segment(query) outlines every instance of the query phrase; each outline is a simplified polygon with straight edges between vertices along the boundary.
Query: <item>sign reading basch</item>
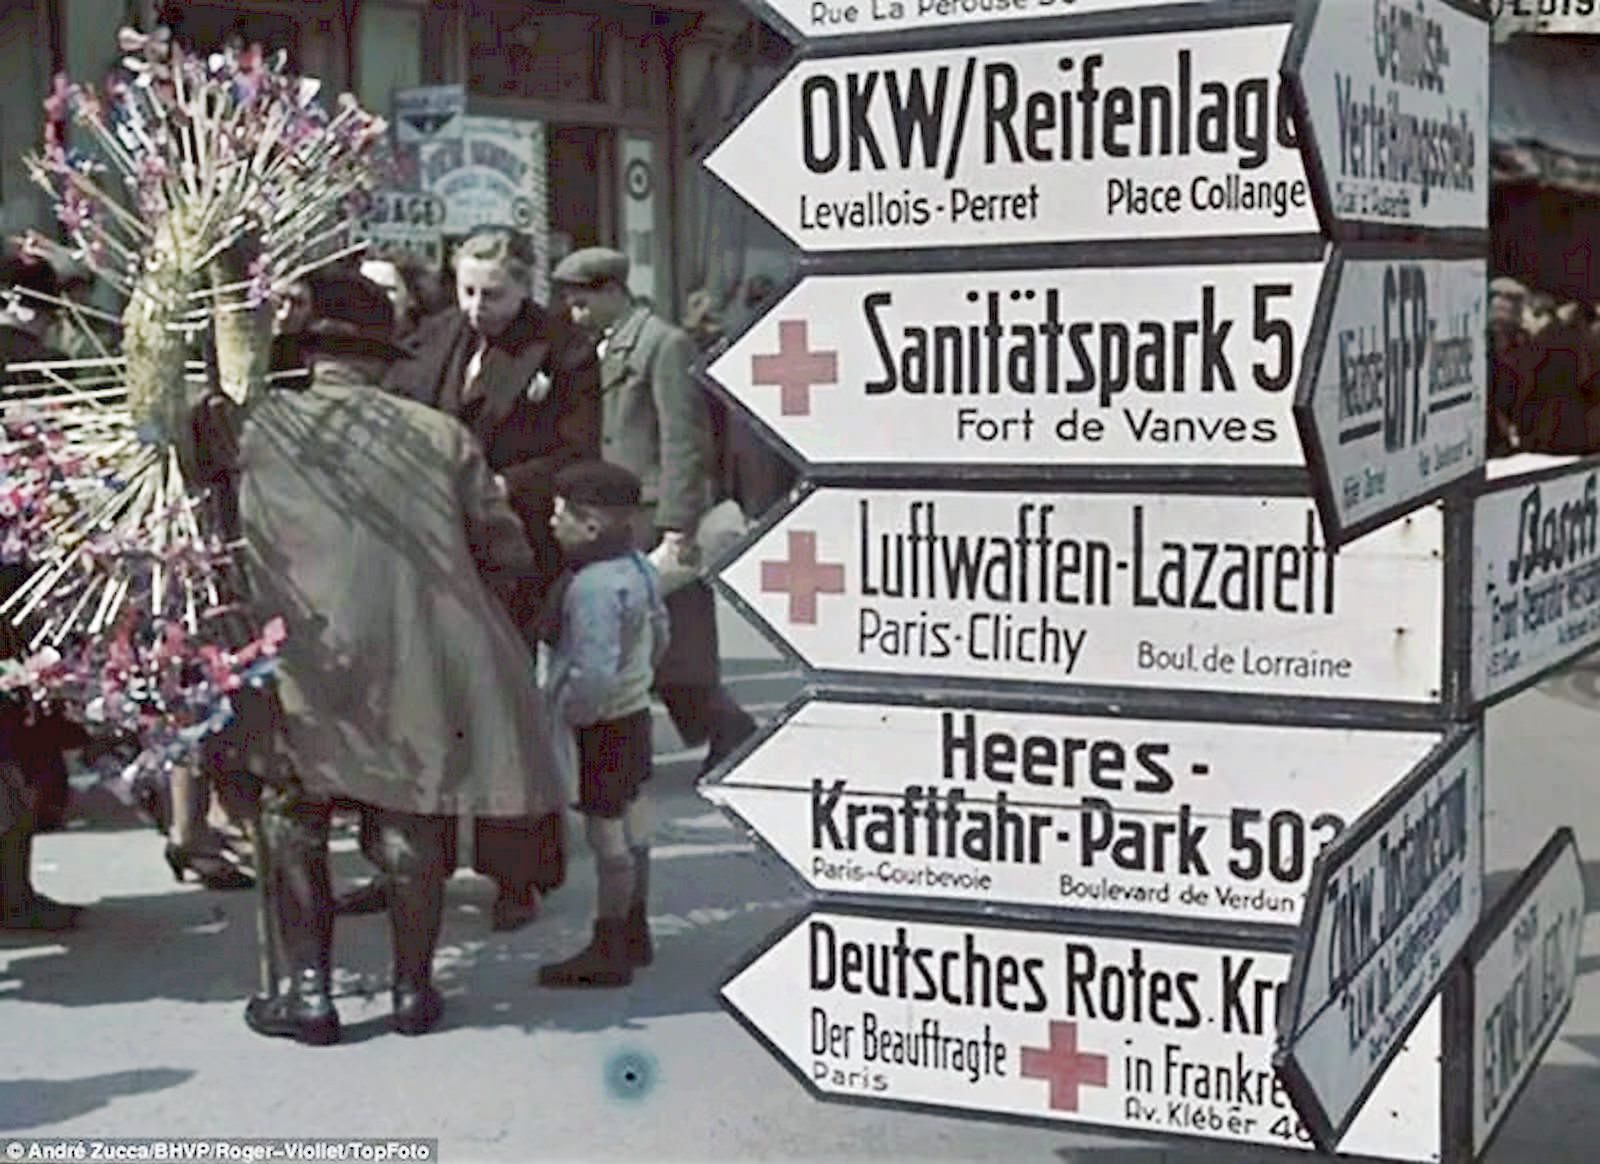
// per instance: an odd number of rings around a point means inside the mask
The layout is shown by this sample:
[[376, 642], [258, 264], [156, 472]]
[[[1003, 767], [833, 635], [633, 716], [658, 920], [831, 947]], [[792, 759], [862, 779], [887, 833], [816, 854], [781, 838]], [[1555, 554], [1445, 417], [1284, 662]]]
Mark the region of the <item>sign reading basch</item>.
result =
[[1564, 1021], [1572, 1003], [1588, 908], [1583, 871], [1573, 832], [1565, 827], [1556, 832], [1537, 858], [1484, 920], [1466, 955], [1466, 984], [1471, 996], [1470, 1076], [1453, 1082], [1471, 1097], [1466, 1125], [1454, 1135], [1468, 1149], [1461, 1158], [1476, 1160], [1482, 1155]]
[[1485, 262], [1482, 258], [1450, 260], [1405, 256], [1366, 257], [1361, 249], [1337, 254], [1323, 289], [1313, 350], [1305, 356], [1296, 409], [1308, 448], [1320, 508], [1331, 540], [1339, 545], [1410, 510], [1481, 468], [1485, 462], [1486, 386]]
[[1419, 510], [1333, 554], [1323, 539], [1314, 506], [1305, 498], [1209, 496], [1170, 493], [1124, 495], [822, 488], [803, 497], [722, 570], [721, 582], [809, 665], [816, 669], [1054, 684], [1433, 703], [1441, 699], [1443, 602], [1442, 519], [1436, 508]]
[[[1009, 1117], [1310, 1150], [1311, 1142], [1270, 1066], [1275, 1007], [1289, 963], [1285, 954], [1157, 940], [1123, 940], [966, 922], [957, 924], [829, 911], [811, 913], [780, 935], [721, 987], [724, 1002], [821, 1099], [916, 1104]], [[1346, 1141], [1350, 1152], [1409, 1161], [1438, 1160], [1440, 1122], [1418, 1114], [1439, 1109], [1438, 1012], [1424, 1019]]]
[[1488, 490], [1475, 499], [1473, 510], [1472, 631], [1472, 697], [1479, 702], [1503, 697], [1600, 643], [1600, 461], [1589, 459]]
[[993, 907], [1049, 907], [1234, 923], [1298, 925], [1310, 866], [1318, 850], [1426, 756], [1440, 734], [1025, 713], [972, 708], [827, 701], [806, 702], [735, 766], [701, 791], [744, 821], [816, 890]]
[[802, 60], [706, 158], [706, 165], [798, 245], [810, 252], [1136, 239], [1300, 234], [1315, 231], [1315, 216], [1279, 70], [1289, 26], [1280, 24], [1115, 38], [1041, 41], [958, 50]]
[[1311, 0], [1290, 44], [1283, 71], [1295, 89], [1298, 125], [1309, 131], [1312, 180], [1318, 185], [1318, 211], [1327, 235], [1348, 238], [1353, 228], [1392, 227], [1466, 231], [1487, 231], [1489, 174], [1489, 24], [1486, 12], [1475, 15], [1451, 0]]
[[1308, 892], [1307, 911], [1279, 1021], [1279, 1068], [1316, 1142], [1324, 1151], [1350, 1150], [1344, 1137], [1370, 1093], [1441, 985], [1479, 920], [1482, 903], [1484, 794], [1481, 729], [1459, 731], [1317, 857]]
[[1305, 461], [1291, 416], [1294, 383], [1324, 265], [1302, 263], [818, 277], [806, 278], [708, 366], [708, 375], [814, 466], [1025, 465], [1045, 470], [1075, 466], [1303, 466]]

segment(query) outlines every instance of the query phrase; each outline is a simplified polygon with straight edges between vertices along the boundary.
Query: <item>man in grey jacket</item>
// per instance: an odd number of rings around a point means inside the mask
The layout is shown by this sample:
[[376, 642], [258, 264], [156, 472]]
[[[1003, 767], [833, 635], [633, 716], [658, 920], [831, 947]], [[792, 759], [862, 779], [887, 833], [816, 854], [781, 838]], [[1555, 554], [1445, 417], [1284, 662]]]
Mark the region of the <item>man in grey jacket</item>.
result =
[[[632, 297], [627, 287], [629, 263], [625, 254], [595, 246], [575, 251], [557, 264], [552, 278], [565, 295], [573, 321], [596, 337], [600, 362], [603, 459], [631, 470], [642, 482], [642, 505], [635, 543], [664, 574], [673, 566], [695, 564], [697, 528], [712, 503], [713, 440], [703, 390], [690, 371], [696, 348], [687, 334]], [[656, 689], [686, 745], [709, 744], [706, 769], [718, 763], [756, 729], [753, 721], [721, 686], [715, 603], [709, 587], [697, 580], [666, 595], [671, 625], [671, 645], [657, 670]]]

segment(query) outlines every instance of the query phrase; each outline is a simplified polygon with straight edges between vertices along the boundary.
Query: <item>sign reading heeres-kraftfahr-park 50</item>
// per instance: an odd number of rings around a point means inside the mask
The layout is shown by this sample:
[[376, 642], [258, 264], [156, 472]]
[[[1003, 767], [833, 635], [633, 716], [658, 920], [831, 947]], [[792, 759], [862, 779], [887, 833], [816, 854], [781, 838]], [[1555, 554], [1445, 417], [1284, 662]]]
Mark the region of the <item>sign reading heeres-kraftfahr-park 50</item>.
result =
[[1272, 24], [1152, 35], [1028, 42], [948, 51], [888, 53], [801, 61], [707, 157], [706, 165], [804, 250], [814, 252], [1133, 239], [1303, 234], [1317, 229], [1308, 181], [1295, 137], [1285, 84], [1278, 75], [1290, 26]]

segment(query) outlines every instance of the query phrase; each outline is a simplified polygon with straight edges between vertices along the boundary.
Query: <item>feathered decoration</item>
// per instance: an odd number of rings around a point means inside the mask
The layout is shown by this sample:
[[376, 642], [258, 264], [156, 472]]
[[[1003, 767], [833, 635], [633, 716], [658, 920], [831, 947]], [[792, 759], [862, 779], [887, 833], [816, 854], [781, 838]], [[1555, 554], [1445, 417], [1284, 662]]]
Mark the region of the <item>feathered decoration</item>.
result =
[[[57, 217], [78, 258], [119, 293], [125, 304], [115, 320], [73, 307], [69, 316], [86, 356], [62, 362], [10, 366], [0, 404], [0, 562], [29, 564], [29, 579], [0, 606], [0, 631], [27, 644], [20, 656], [0, 665], [0, 689], [25, 690], [106, 731], [139, 735], [146, 766], [165, 763], [228, 717], [229, 693], [270, 675], [282, 624], [257, 629], [242, 615], [235, 549], [218, 535], [207, 494], [185, 475], [190, 408], [208, 386], [202, 341], [211, 340], [214, 382], [233, 403], [246, 408], [266, 383], [271, 347], [271, 301], [295, 281], [362, 248], [350, 235], [377, 175], [386, 125], [344, 94], [330, 111], [318, 100], [319, 82], [287, 74], [284, 53], [268, 59], [257, 46], [198, 57], [185, 54], [164, 28], [151, 35], [121, 30], [122, 66], [100, 91], [58, 77], [46, 102], [43, 150], [27, 159], [30, 175], [54, 196]], [[106, 323], [120, 324], [120, 338], [102, 338]]]

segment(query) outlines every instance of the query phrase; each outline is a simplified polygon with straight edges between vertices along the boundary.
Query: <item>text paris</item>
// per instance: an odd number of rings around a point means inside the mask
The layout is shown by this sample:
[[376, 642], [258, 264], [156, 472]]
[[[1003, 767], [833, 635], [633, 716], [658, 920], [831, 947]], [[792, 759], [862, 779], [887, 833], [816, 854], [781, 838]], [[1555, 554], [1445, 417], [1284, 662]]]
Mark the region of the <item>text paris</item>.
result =
[[[1152, 516], [1143, 504], [1130, 505], [1127, 540], [1062, 535], [1055, 532], [1057, 505], [1024, 501], [1015, 505], [1014, 533], [945, 532], [939, 528], [937, 500], [913, 501], [904, 507], [902, 520], [886, 529], [875, 523], [874, 501], [859, 502], [859, 545], [862, 597], [1110, 607], [1125, 602], [1134, 607], [1324, 616], [1335, 612], [1335, 553], [1322, 543], [1314, 510], [1306, 508], [1303, 540], [1217, 540], [1161, 536], [1159, 514]], [[1127, 576], [1125, 594], [1117, 579]]]

